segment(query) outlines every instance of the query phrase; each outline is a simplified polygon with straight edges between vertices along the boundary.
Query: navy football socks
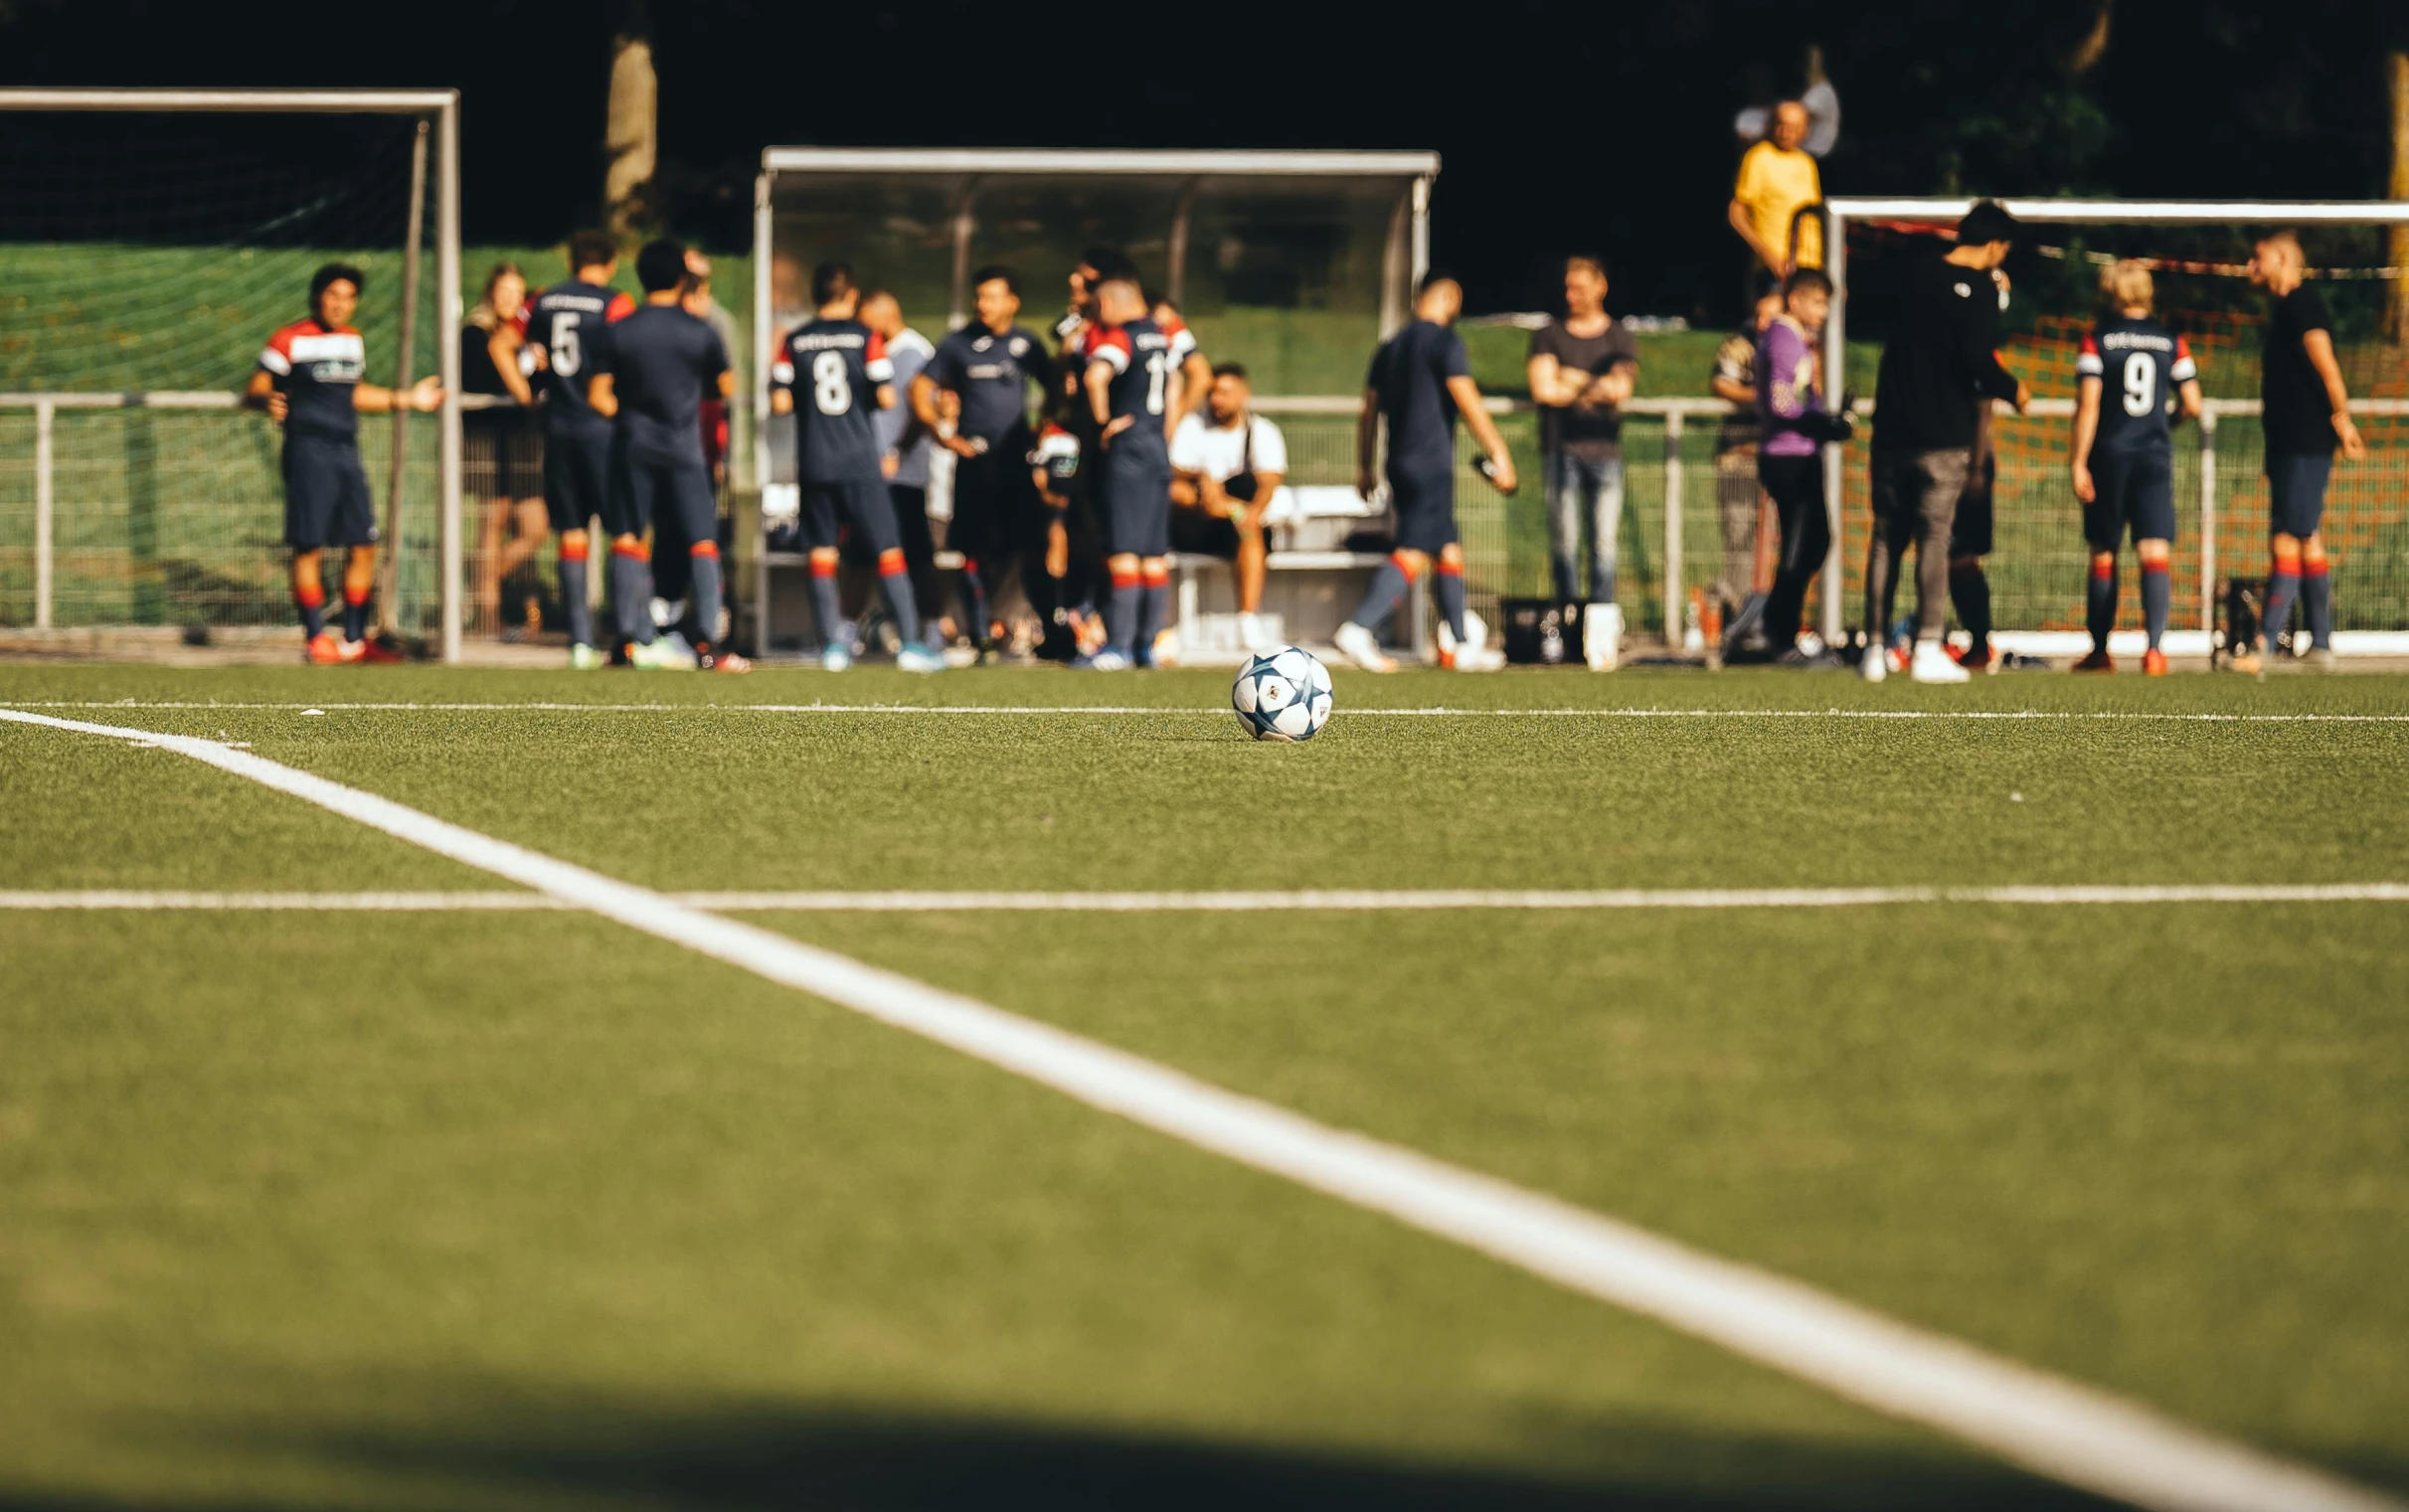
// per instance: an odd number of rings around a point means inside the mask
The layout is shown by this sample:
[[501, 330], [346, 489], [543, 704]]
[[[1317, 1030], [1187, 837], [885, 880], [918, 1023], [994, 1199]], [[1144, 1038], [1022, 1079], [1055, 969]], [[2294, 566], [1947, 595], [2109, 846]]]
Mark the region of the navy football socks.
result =
[[649, 612], [650, 577], [648, 561], [639, 549], [633, 553], [614, 547], [611, 560], [611, 595], [616, 626], [621, 639], [638, 644], [650, 644], [656, 636]]
[[1442, 567], [1435, 575], [1434, 588], [1439, 608], [1458, 646], [1464, 646], [1466, 633], [1465, 611], [1466, 603], [1466, 588], [1464, 580], [1461, 573], [1452, 573]]
[[1376, 572], [1362, 604], [1349, 621], [1365, 629], [1375, 629], [1393, 610], [1406, 591], [1409, 583], [1401, 567], [1393, 558], [1383, 562]]
[[834, 565], [830, 564], [824, 575], [815, 562], [809, 580], [809, 590], [814, 617], [823, 647], [840, 645], [842, 620]]
[[2301, 582], [2300, 596], [2315, 649], [2329, 649], [2332, 629], [2331, 579], [2323, 560], [2313, 564], [2306, 564]]
[[2112, 557], [2104, 564], [2095, 559], [2090, 570], [2087, 608], [2087, 623], [2096, 651], [2105, 653], [2115, 621], [2118, 607], [2119, 588], [2116, 562]]
[[589, 589], [588, 563], [583, 553], [573, 557], [564, 551], [557, 563], [560, 595], [567, 618], [572, 643], [590, 646], [594, 644], [591, 606], [588, 601]]
[[1106, 612], [1106, 621], [1109, 647], [1125, 655], [1133, 655], [1143, 589], [1134, 578], [1125, 583], [1116, 579], [1111, 588]]
[[2169, 617], [2170, 605], [2170, 576], [2167, 564], [2145, 562], [2142, 567], [2141, 584], [2149, 649], [2158, 650]]
[[707, 644], [717, 640], [719, 615], [722, 604], [721, 561], [714, 543], [707, 552], [699, 546], [689, 552], [690, 578], [689, 604], [698, 640]]

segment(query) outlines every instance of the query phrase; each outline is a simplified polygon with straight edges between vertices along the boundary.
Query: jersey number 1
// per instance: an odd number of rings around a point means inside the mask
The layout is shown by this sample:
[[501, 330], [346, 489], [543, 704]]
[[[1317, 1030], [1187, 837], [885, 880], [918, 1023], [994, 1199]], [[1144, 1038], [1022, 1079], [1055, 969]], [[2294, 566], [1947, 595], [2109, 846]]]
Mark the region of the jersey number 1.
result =
[[1157, 352], [1149, 355], [1146, 364], [1148, 380], [1146, 403], [1147, 412], [1152, 415], [1161, 415], [1164, 411], [1166, 378], [1170, 366], [1164, 354]]
[[847, 413], [851, 405], [851, 394], [843, 356], [836, 351], [824, 351], [813, 357], [812, 368], [815, 404], [822, 415], [836, 416]]
[[2140, 419], [2150, 414], [2155, 401], [2155, 362], [2147, 353], [2135, 352], [2128, 356], [2123, 369], [2124, 391], [2123, 402], [2127, 415]]

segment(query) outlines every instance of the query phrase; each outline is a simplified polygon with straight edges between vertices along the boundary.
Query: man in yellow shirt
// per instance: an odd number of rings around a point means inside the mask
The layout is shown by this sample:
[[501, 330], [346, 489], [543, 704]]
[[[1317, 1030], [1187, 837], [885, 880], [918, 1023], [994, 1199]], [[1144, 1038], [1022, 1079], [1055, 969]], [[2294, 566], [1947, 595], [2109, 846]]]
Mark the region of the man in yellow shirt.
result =
[[1752, 146], [1743, 157], [1728, 214], [1730, 224], [1769, 272], [1778, 280], [1798, 267], [1822, 267], [1821, 223], [1813, 216], [1799, 222], [1796, 257], [1791, 252], [1793, 219], [1801, 208], [1822, 201], [1816, 160], [1801, 146], [1809, 129], [1809, 114], [1802, 101], [1784, 100], [1776, 107], [1770, 137]]

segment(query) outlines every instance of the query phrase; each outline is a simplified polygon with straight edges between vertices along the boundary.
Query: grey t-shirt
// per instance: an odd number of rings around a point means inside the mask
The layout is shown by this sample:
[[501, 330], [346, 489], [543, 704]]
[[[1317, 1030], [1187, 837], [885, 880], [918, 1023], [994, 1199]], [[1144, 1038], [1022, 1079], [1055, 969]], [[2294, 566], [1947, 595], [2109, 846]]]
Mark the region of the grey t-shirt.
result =
[[[1628, 326], [1610, 319], [1606, 330], [1593, 337], [1571, 335], [1558, 320], [1532, 333], [1529, 356], [1552, 355], [1561, 368], [1597, 377], [1624, 363], [1636, 365], [1638, 357], [1635, 340]], [[1564, 451], [1593, 461], [1620, 457], [1621, 415], [1614, 405], [1579, 411], [1573, 407], [1541, 406], [1541, 449], [1548, 452]]]
[[[934, 352], [932, 344], [916, 330], [908, 327], [886, 344], [898, 403], [893, 409], [878, 412], [874, 418], [878, 442], [882, 450], [892, 449], [913, 420], [909, 397], [912, 380], [926, 367]], [[925, 432], [899, 456], [898, 471], [888, 480], [895, 486], [927, 488], [929, 477], [930, 438]]]

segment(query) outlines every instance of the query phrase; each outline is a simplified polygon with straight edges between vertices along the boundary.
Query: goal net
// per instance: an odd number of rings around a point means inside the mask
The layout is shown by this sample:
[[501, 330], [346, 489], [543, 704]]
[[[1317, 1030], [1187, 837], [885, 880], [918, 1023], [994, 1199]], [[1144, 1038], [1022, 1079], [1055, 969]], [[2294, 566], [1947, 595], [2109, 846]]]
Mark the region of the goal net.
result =
[[[359, 265], [367, 278], [359, 313], [371, 383], [442, 373], [456, 298], [439, 298], [446, 276], [456, 285], [456, 227], [444, 164], [451, 93], [0, 91], [0, 626], [73, 630], [132, 626], [227, 639], [290, 623], [276, 430], [264, 415], [236, 405], [267, 335], [305, 314], [311, 270], [332, 259]], [[381, 621], [407, 635], [443, 639], [446, 416], [361, 419], [361, 447], [389, 559], [379, 580]], [[409, 246], [415, 183], [421, 249]]]
[[[2158, 319], [2185, 338], [2197, 361], [2205, 415], [2174, 430], [2176, 521], [2170, 650], [2206, 652], [2224, 583], [2267, 575], [2269, 508], [2260, 414], [2261, 356], [2269, 297], [2247, 277], [2254, 241], [2281, 226], [2299, 232], [2313, 284], [2332, 312], [2335, 350], [2369, 453], [2362, 461], [2336, 460], [2324, 518], [2339, 651], [2395, 650], [2409, 644], [2409, 332], [2389, 327], [2388, 302], [2407, 269], [2390, 265], [2387, 229], [2409, 219], [2409, 205], [2123, 205], [2073, 201], [2005, 201], [2026, 227], [2006, 266], [2009, 288], [2000, 357], [2036, 396], [2025, 417], [2000, 409], [1990, 423], [1996, 461], [1994, 548], [1985, 563], [2003, 646], [2057, 656], [2085, 648], [2084, 588], [2089, 555], [2068, 468], [2079, 351], [2100, 310], [2101, 269], [2120, 258], [2140, 259], [2152, 275]], [[1839, 297], [1825, 364], [1879, 415], [1875, 378], [1882, 341], [1892, 333], [1892, 301], [1910, 259], [1934, 254], [1969, 202], [1838, 200], [1829, 205]], [[1836, 554], [1820, 588], [1825, 633], [1861, 627], [1868, 525], [1867, 444], [1861, 437], [1841, 450]], [[2129, 542], [2120, 555], [2120, 645], [2139, 645], [2138, 564]]]

